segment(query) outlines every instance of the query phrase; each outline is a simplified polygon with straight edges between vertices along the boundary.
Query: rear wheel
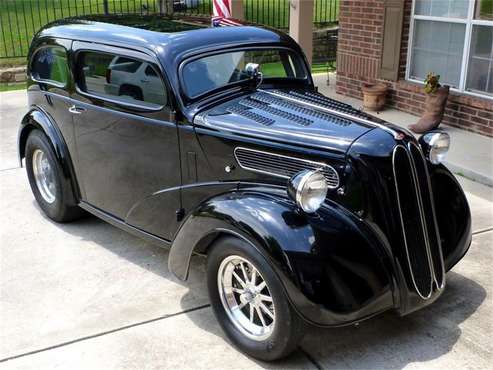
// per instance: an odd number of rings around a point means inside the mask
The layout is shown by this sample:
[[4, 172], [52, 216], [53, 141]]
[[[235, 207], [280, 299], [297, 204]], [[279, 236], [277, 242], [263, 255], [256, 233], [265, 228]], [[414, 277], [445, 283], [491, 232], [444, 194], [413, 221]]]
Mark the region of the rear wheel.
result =
[[281, 282], [267, 261], [250, 245], [242, 240], [231, 237], [219, 239], [212, 248], [208, 255], [207, 268], [207, 278], [209, 294], [212, 306], [217, 319], [228, 337], [239, 349], [251, 356], [263, 360], [275, 360], [286, 356], [296, 348], [304, 333], [304, 326], [302, 321], [292, 308], [286, 296]]
[[63, 176], [62, 168], [56, 158], [50, 142], [44, 133], [39, 130], [33, 130], [29, 135], [26, 144], [26, 168], [30, 185], [33, 193], [40, 207], [48, 217], [57, 222], [64, 222], [71, 221], [80, 217], [84, 214], [83, 210], [76, 205], [76, 200], [69, 180]]

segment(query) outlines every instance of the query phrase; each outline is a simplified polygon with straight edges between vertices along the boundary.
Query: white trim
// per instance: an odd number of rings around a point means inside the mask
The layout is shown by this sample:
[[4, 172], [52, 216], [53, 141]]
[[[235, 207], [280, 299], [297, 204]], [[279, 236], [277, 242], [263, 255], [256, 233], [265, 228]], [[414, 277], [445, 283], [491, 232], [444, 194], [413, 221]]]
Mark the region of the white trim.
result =
[[423, 81], [412, 78], [410, 73], [413, 53], [413, 41], [415, 20], [423, 20], [459, 24], [464, 24], [466, 27], [464, 38], [464, 44], [458, 88], [451, 87], [451, 90], [457, 93], [493, 100], [493, 96], [486, 93], [483, 94], [466, 90], [467, 79], [470, 56], [473, 26], [477, 25], [482, 26], [493, 26], [493, 21], [474, 19], [474, 14], [476, 2], [478, 0], [470, 0], [469, 3], [467, 18], [460, 18], [442, 17], [422, 15], [415, 15], [416, 5], [416, 0], [413, 0], [412, 4], [410, 25], [409, 30], [408, 45], [405, 76], [406, 81], [423, 84]]
[[442, 22], [451, 23], [462, 23], [464, 24], [468, 22], [468, 18], [460, 18], [442, 17], [434, 16], [418, 15], [414, 15], [413, 18], [419, 20], [425, 20]]

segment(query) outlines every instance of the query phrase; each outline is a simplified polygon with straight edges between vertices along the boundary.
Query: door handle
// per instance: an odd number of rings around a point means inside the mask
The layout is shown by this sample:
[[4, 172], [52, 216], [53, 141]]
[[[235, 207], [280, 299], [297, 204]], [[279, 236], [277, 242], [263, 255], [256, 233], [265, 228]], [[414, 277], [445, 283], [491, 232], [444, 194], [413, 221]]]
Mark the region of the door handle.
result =
[[150, 81], [151, 80], [143, 79], [142, 78], [141, 83], [149, 83]]
[[86, 109], [81, 107], [79, 107], [75, 105], [73, 105], [68, 109], [70, 113], [75, 114], [80, 114], [86, 111]]

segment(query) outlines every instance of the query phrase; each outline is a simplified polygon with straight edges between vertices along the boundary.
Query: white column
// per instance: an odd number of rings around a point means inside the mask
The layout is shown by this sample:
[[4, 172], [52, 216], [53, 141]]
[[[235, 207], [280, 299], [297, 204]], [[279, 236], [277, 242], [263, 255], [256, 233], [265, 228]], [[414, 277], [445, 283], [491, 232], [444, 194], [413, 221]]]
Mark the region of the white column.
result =
[[309, 62], [311, 65], [313, 48], [313, 18], [314, 0], [290, 0], [290, 18], [289, 33], [292, 38], [298, 42], [306, 55]]

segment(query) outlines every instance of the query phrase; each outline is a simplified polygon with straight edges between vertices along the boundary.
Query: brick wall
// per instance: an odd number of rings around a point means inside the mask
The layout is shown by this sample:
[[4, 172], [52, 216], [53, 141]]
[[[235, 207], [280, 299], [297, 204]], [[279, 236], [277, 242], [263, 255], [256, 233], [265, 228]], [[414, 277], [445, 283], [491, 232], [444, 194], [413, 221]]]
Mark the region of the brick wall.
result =
[[[374, 82], [379, 81], [378, 76], [381, 52], [382, 52], [384, 1], [380, 0], [367, 1], [341, 0], [339, 18], [339, 38], [337, 62], [337, 80], [336, 89], [338, 93], [362, 99], [361, 86], [363, 82]], [[448, 100], [443, 123], [493, 137], [493, 100], [478, 98], [463, 94], [459, 94], [452, 92]], [[400, 58], [399, 81], [395, 82], [385, 81], [389, 86], [388, 105], [407, 112], [419, 115], [423, 112], [425, 97], [421, 85], [405, 81], [410, 19], [412, 6], [412, 0], [405, 0], [405, 11]]]

